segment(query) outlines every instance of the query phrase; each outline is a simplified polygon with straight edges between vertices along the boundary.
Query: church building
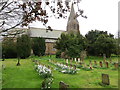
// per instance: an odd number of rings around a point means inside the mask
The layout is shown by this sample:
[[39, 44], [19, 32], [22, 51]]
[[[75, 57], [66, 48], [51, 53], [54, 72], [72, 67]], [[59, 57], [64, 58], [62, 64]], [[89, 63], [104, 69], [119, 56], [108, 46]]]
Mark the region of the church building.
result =
[[76, 15], [73, 4], [72, 3], [71, 10], [68, 20], [67, 24], [66, 31], [60, 30], [55, 30], [46, 32], [46, 29], [42, 28], [38, 28], [30, 27], [28, 31], [28, 35], [29, 34], [31, 38], [40, 37], [44, 38], [46, 43], [46, 52], [45, 53], [50, 55], [55, 54], [56, 54], [56, 50], [57, 51], [54, 47], [56, 41], [60, 36], [62, 33], [74, 33], [75, 34], [80, 33], [79, 28], [79, 23], [76, 17]]

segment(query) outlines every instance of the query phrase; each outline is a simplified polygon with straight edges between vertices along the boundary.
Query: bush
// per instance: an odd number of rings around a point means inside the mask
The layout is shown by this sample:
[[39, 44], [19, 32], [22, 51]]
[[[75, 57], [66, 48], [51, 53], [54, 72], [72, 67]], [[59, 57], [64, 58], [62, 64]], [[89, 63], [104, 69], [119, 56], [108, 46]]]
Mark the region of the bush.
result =
[[61, 58], [61, 51], [57, 51], [56, 54], [56, 58]]
[[13, 41], [15, 40], [9, 38], [5, 38], [2, 43], [2, 56], [5, 56], [5, 58], [16, 58], [17, 56], [16, 44], [17, 43]]
[[45, 39], [38, 37], [40, 38], [33, 38], [32, 43], [32, 47], [34, 55], [41, 56], [45, 55], [46, 46], [45, 43]]

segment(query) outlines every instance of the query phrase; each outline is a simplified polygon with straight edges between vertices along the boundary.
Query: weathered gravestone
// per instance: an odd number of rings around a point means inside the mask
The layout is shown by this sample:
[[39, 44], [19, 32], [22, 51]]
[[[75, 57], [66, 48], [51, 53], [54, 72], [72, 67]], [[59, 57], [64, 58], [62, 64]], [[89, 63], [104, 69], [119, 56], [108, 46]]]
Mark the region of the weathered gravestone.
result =
[[107, 74], [102, 74], [102, 83], [106, 85], [110, 85], [109, 75]]
[[81, 67], [82, 66], [82, 62], [80, 62]]
[[94, 64], [97, 65], [97, 63], [98, 62], [94, 61]]
[[84, 61], [84, 58], [88, 57], [87, 56], [87, 52], [85, 51], [81, 51], [80, 56], [81, 60]]
[[109, 64], [110, 63], [106, 62], [106, 67], [109, 68]]
[[89, 64], [92, 65], [92, 61], [90, 59]]
[[66, 66], [68, 66], [68, 63], [66, 63]]
[[48, 69], [50, 69], [50, 66], [48, 66]]
[[92, 64], [90, 64], [90, 69], [92, 69]]
[[68, 63], [68, 59], [66, 59], [66, 63]]
[[70, 64], [70, 68], [72, 68], [72, 64]]
[[114, 65], [116, 70], [117, 69], [118, 69], [119, 66], [118, 63], [115, 63]]
[[112, 60], [110, 56], [110, 63], [112, 63]]
[[72, 64], [72, 60], [70, 60], [70, 64]]
[[87, 66], [85, 62], [84, 64], [84, 68], [87, 68]]
[[76, 62], [77, 60], [75, 57], [74, 61]]
[[100, 67], [102, 67], [103, 66], [101, 60], [100, 63]]
[[62, 80], [59, 84], [59, 90], [68, 90], [66, 89], [70, 86], [66, 84], [65, 84]]
[[80, 58], [78, 58], [78, 63], [80, 63]]
[[49, 62], [51, 62], [51, 59], [49, 59]]
[[105, 65], [106, 63], [106, 54], [103, 54], [103, 61]]
[[76, 65], [74, 65], [74, 70], [76, 70]]

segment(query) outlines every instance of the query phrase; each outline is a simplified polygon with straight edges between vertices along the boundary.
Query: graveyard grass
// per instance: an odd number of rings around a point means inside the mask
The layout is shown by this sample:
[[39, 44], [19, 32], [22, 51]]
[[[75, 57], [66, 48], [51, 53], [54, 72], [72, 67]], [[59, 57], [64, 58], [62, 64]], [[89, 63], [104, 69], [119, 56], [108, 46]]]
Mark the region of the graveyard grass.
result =
[[[74, 75], [68, 74], [64, 74], [53, 69], [56, 67], [56, 66], [47, 61], [49, 60], [49, 58], [48, 56], [43, 56], [45, 57], [35, 57], [35, 59], [40, 61], [41, 63], [46, 65], [50, 65], [51, 69], [52, 69], [53, 77], [54, 79], [52, 84], [52, 88], [59, 88], [59, 82], [62, 81], [69, 85], [70, 88], [118, 88], [118, 70], [114, 70], [113, 68], [115, 67], [111, 67], [107, 69], [95, 68], [94, 69], [90, 71], [86, 71], [81, 69]], [[2, 61], [3, 64], [5, 68], [2, 71], [2, 87], [5, 88], [40, 88], [41, 86], [41, 84], [44, 79], [37, 74], [39, 73], [34, 70], [34, 62], [32, 62], [31, 58], [27, 58], [29, 59], [21, 59], [20, 64], [21, 62], [21, 66], [16, 66], [17, 60], [18, 59], [7, 59], [4, 61]], [[101, 75], [102, 73], [109, 74], [110, 81], [110, 85], [106, 86], [101, 85], [102, 79], [101, 80]], [[85, 61], [87, 63], [89, 63], [89, 60], [96, 60], [98, 63], [98, 61], [102, 61], [102, 58], [98, 57], [88, 57], [90, 58], [86, 58]], [[52, 56], [51, 59], [60, 62], [66, 62], [62, 59], [56, 59], [55, 56]], [[116, 57], [112, 57], [112, 61], [116, 61], [119, 59]], [[75, 63], [74, 61], [73, 63]]]

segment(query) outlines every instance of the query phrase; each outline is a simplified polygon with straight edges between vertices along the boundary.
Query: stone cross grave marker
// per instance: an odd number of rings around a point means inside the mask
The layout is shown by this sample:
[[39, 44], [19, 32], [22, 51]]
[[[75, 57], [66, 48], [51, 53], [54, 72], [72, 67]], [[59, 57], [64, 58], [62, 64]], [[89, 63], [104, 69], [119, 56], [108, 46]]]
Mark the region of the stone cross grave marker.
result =
[[70, 86], [68, 85], [62, 81], [59, 83], [59, 90], [68, 90], [66, 89]]
[[106, 85], [110, 85], [109, 75], [107, 74], [102, 74], [102, 83]]
[[100, 61], [100, 67], [104, 66], [102, 65], [102, 61]]

